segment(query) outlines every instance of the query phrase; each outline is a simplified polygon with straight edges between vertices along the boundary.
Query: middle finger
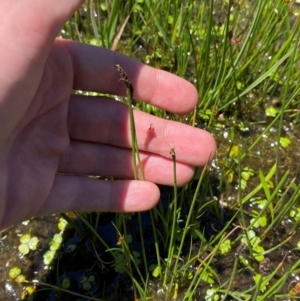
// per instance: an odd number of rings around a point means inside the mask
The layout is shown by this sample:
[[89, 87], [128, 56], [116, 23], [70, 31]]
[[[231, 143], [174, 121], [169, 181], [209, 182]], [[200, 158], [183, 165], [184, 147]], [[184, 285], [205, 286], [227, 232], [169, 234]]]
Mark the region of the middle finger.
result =
[[[208, 132], [178, 122], [166, 120], [145, 113], [138, 110], [134, 110], [134, 116], [135, 120], [137, 141], [139, 150], [156, 154], [166, 158], [170, 158], [170, 150], [174, 147], [176, 154], [176, 160], [185, 164], [196, 166], [202, 166], [212, 159], [215, 149], [215, 143], [213, 138]], [[70, 98], [69, 108], [68, 123], [70, 138], [76, 140], [90, 142], [94, 142], [126, 148], [131, 148], [131, 139], [128, 106], [118, 101], [102, 97], [93, 97], [74, 95]]]

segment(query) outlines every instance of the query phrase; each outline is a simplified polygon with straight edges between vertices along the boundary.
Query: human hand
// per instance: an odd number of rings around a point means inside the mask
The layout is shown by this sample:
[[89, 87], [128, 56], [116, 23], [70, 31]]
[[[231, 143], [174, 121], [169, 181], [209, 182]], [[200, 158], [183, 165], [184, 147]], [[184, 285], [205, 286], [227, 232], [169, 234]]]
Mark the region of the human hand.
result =
[[[100, 48], [65, 40], [55, 39], [62, 25], [84, 1], [76, 0], [62, 2], [57, 0], [30, 1], [22, 0], [15, 2], [2, 0], [0, 6], [0, 18], [2, 22], [0, 30], [0, 173], [0, 230], [30, 217], [68, 211], [105, 211], [128, 212], [146, 210], [154, 206], [159, 198], [159, 191], [155, 183], [173, 185], [173, 164], [169, 153], [172, 146], [176, 153], [177, 181], [179, 186], [186, 183], [193, 177], [194, 167], [206, 164], [215, 155], [215, 142], [211, 135], [205, 131], [176, 122], [164, 120], [134, 109], [137, 138], [146, 181], [132, 180], [133, 176], [131, 157], [131, 142], [128, 107], [122, 103], [106, 97], [91, 97], [72, 94], [73, 89], [120, 95], [125, 95], [125, 84], [119, 81], [120, 76], [115, 66], [119, 63], [128, 74], [134, 88], [134, 98], [176, 113], [186, 113], [194, 108], [198, 99], [196, 90], [190, 83], [169, 73], [151, 68], [121, 54]], [[125, 179], [117, 181], [103, 181], [87, 177], [87, 175], [100, 175], [104, 177], [119, 177]]]

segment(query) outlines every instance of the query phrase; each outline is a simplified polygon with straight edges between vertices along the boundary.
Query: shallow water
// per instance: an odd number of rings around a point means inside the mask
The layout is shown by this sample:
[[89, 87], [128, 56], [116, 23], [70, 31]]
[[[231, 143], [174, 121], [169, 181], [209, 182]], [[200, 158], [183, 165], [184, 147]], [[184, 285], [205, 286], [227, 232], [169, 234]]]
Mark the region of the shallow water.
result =
[[[57, 227], [59, 216], [52, 216], [41, 219], [34, 219], [27, 225], [18, 225], [2, 233], [0, 241], [0, 260], [2, 264], [0, 268], [0, 300], [12, 301], [21, 299], [22, 292], [26, 286], [17, 284], [8, 277], [9, 270], [15, 266], [21, 267], [28, 280], [36, 279], [45, 282], [57, 285], [57, 279], [61, 280], [67, 275], [71, 280], [71, 290], [86, 294], [80, 281], [86, 276], [96, 276], [97, 286], [93, 290], [94, 295], [100, 296], [102, 291], [107, 295], [117, 296], [120, 292], [123, 300], [132, 300], [132, 286], [128, 277], [117, 274], [105, 264], [101, 265], [94, 254], [94, 244], [93, 237], [80, 238], [74, 231], [66, 231], [64, 238], [64, 245], [59, 252], [59, 267], [57, 261], [51, 269], [46, 269], [43, 260], [43, 255], [49, 248], [48, 240], [56, 233], [60, 232]], [[255, 171], [261, 171], [266, 175], [274, 163], [278, 126], [275, 124], [252, 150], [247, 150], [269, 124], [272, 118], [265, 115], [265, 108], [271, 105], [280, 106], [280, 100], [273, 98], [265, 99], [260, 106], [253, 106], [258, 97], [254, 91], [241, 101], [241, 105], [238, 116], [228, 114], [219, 120], [221, 130], [215, 130], [214, 134], [218, 145], [218, 154], [211, 167], [212, 176], [216, 181], [216, 187], [223, 169], [222, 162], [227, 156], [228, 149], [231, 145], [230, 138], [230, 129], [235, 128], [235, 136], [234, 145], [238, 145], [243, 152], [250, 151], [243, 161], [243, 166], [249, 167]], [[287, 182], [294, 180], [298, 186], [300, 182], [299, 168], [300, 156], [300, 139], [299, 124], [287, 119], [284, 122], [282, 136], [289, 137], [291, 144], [286, 148], [280, 148], [279, 173], [290, 169], [290, 174]], [[289, 267], [300, 260], [300, 252], [294, 249], [300, 239], [300, 233], [295, 233], [287, 244], [266, 256], [264, 263], [250, 262], [256, 270], [260, 270], [262, 274], [269, 273], [275, 269], [282, 263], [278, 276], [282, 275]], [[230, 277], [235, 260], [241, 246], [237, 243], [228, 256], [216, 255], [211, 265], [218, 273], [220, 283], [224, 283]], [[287, 237], [293, 225], [292, 221], [287, 217], [279, 227], [274, 229], [263, 242], [263, 246], [267, 250], [280, 243], [283, 237]], [[113, 225], [114, 215], [103, 214], [98, 230], [110, 246], [115, 246], [117, 241]], [[25, 256], [21, 256], [18, 250], [20, 236], [30, 231], [40, 240], [37, 250], [31, 252]], [[253, 285], [253, 273], [245, 267], [232, 284], [232, 291], [243, 291]], [[223, 186], [224, 191], [217, 191], [218, 197], [222, 194], [227, 197], [222, 201], [228, 206], [238, 201], [238, 183], [234, 181]], [[208, 237], [213, 235], [213, 229], [220, 229], [225, 225], [208, 212], [200, 221], [205, 227]], [[150, 279], [149, 294], [156, 300], [165, 300], [165, 289], [157, 279]], [[155, 262], [153, 244], [153, 237], [147, 236], [149, 224], [149, 216], [144, 214], [144, 232], [149, 244], [148, 256], [149, 262]], [[203, 284], [196, 291], [195, 300], [202, 300], [211, 285]], [[38, 295], [35, 300], [57, 300], [55, 295], [46, 290]], [[297, 280], [297, 276], [291, 275], [282, 288], [282, 292], [288, 292]], [[101, 246], [97, 246], [98, 255], [103, 261], [108, 262], [112, 260]], [[259, 183], [258, 177], [253, 177], [247, 184], [245, 192], [253, 190]], [[185, 294], [187, 285], [183, 282], [178, 292], [178, 300]], [[77, 300], [73, 296], [61, 294], [61, 300]], [[72, 243], [76, 244], [77, 251], [68, 253], [67, 249]], [[196, 242], [192, 245], [196, 252], [199, 247]], [[121, 292], [113, 291], [117, 286], [121, 287]], [[197, 267], [197, 263], [190, 267], [193, 272]], [[132, 220], [132, 225], [135, 229], [137, 220]], [[243, 131], [239, 125], [240, 121], [244, 123]], [[80, 229], [86, 230], [84, 226], [79, 222]], [[226, 212], [229, 220], [231, 212]], [[201, 126], [203, 121], [199, 120], [198, 125]], [[137, 238], [135, 244], [140, 245]], [[248, 257], [247, 252], [242, 255]], [[203, 254], [203, 259], [208, 254]]]
[[[27, 225], [20, 224], [7, 230], [2, 233], [0, 244], [0, 262], [2, 263], [0, 269], [0, 300], [10, 301], [19, 300], [24, 287], [23, 285], [20, 285], [9, 279], [8, 274], [10, 269], [15, 266], [20, 267], [28, 279], [42, 279], [47, 272], [44, 268], [43, 259], [43, 255], [47, 248], [47, 241], [52, 235], [58, 231], [57, 226], [58, 216], [50, 216], [43, 218], [36, 218]], [[24, 256], [19, 252], [18, 247], [20, 244], [20, 237], [24, 234], [30, 231], [39, 238], [38, 250], [31, 252], [26, 256]]]
[[[117, 274], [105, 265], [101, 266], [93, 253], [96, 246], [98, 255], [105, 262], [109, 262], [113, 259], [106, 254], [103, 247], [93, 245], [93, 238], [88, 236], [82, 239], [73, 230], [65, 232], [64, 239], [64, 246], [59, 252], [59, 266], [54, 265], [52, 269], [46, 269], [43, 260], [43, 255], [49, 248], [48, 240], [56, 233], [60, 232], [57, 227], [59, 216], [53, 216], [40, 219], [34, 219], [27, 225], [19, 225], [3, 232], [0, 245], [0, 259], [3, 264], [0, 269], [0, 300], [19, 300], [25, 286], [16, 284], [8, 278], [8, 270], [15, 266], [21, 267], [28, 280], [35, 279], [56, 285], [59, 276], [60, 282], [66, 276], [71, 279], [73, 291], [84, 294], [79, 282], [86, 275], [94, 275], [98, 281], [94, 291], [95, 296], [101, 297], [101, 291], [116, 296], [115, 287], [127, 288], [122, 296], [123, 300], [132, 300], [132, 287], [128, 278]], [[282, 267], [278, 275], [282, 274], [293, 264], [300, 260], [300, 252], [292, 251], [300, 238], [300, 233], [295, 233], [291, 240], [281, 248], [267, 255], [264, 263], [250, 262], [255, 270], [262, 270], [262, 274], [269, 273], [282, 263]], [[251, 167], [255, 171], [261, 170], [266, 174], [274, 163], [274, 150], [277, 139], [276, 124], [264, 137], [243, 161], [243, 165]], [[288, 181], [294, 179], [296, 184], [299, 185], [299, 169], [300, 155], [299, 151], [300, 137], [297, 126], [288, 120], [284, 122], [284, 133], [292, 142], [287, 149], [281, 150], [280, 161], [283, 167], [282, 171], [290, 170], [290, 175]], [[213, 177], [218, 180], [221, 170], [218, 166], [226, 155], [230, 142], [228, 138], [230, 129], [236, 121], [228, 119], [222, 128], [215, 136], [218, 144], [218, 154], [211, 167]], [[236, 135], [234, 143], [242, 148], [246, 148], [261, 134], [268, 122], [268, 117], [257, 115], [262, 122], [258, 123], [254, 120], [246, 124], [248, 129], [246, 133], [241, 131], [240, 135]], [[240, 244], [236, 244], [229, 255], [225, 256], [219, 255], [215, 256], [211, 265], [217, 272], [221, 283], [225, 282], [231, 274], [237, 252], [241, 248]], [[205, 228], [207, 237], [211, 237], [215, 231], [221, 230], [232, 215], [224, 209], [223, 214], [224, 219], [223, 223], [211, 213], [203, 214], [200, 219], [200, 228]], [[103, 214], [97, 231], [111, 247], [116, 246], [117, 240], [114, 227], [111, 222], [115, 219], [113, 214]], [[281, 237], [287, 237], [293, 223], [287, 216], [286, 221], [273, 230], [263, 242], [263, 247], [267, 250], [281, 243]], [[18, 250], [20, 236], [30, 230], [40, 240], [38, 249], [25, 256], [21, 256]], [[253, 285], [253, 273], [245, 268], [231, 286], [233, 290], [241, 291], [245, 290]], [[149, 263], [155, 263], [155, 252], [153, 248], [153, 237], [147, 235], [150, 224], [149, 215], [143, 214], [144, 238], [149, 247], [148, 254]], [[149, 294], [157, 300], [165, 300], [165, 287], [161, 287], [161, 282], [151, 278], [149, 286]], [[227, 199], [223, 201], [229, 205], [237, 201], [237, 183], [233, 182], [225, 187]], [[195, 300], [202, 300], [210, 286], [203, 284], [196, 291]], [[46, 291], [37, 295], [35, 300], [57, 300], [54, 294]], [[289, 292], [296, 278], [291, 275], [282, 289], [282, 292]], [[258, 183], [257, 177], [253, 177], [245, 191], [252, 191]], [[172, 189], [166, 188], [162, 190], [164, 200], [169, 198], [172, 193]], [[182, 287], [178, 291], [178, 301], [185, 293], [187, 284], [182, 283]], [[73, 242], [77, 243], [77, 251], [68, 253], [67, 248]], [[138, 229], [137, 221], [134, 217], [131, 223], [132, 229]], [[62, 294], [64, 300], [76, 300], [71, 296]], [[140, 242], [137, 237], [134, 249], [138, 250]], [[198, 262], [191, 266], [191, 271], [197, 268]], [[197, 240], [192, 245], [197, 253]], [[85, 231], [85, 226], [79, 222], [79, 227]], [[248, 253], [242, 254], [247, 259]], [[136, 233], [136, 237], [140, 236]]]

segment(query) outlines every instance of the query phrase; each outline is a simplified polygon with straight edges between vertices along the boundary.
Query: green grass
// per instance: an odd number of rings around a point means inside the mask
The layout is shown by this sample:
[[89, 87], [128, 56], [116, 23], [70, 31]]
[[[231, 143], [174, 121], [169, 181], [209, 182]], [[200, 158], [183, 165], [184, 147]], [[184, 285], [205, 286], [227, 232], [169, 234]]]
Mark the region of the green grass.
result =
[[[122, 282], [103, 300], [114, 300], [119, 296], [131, 295], [134, 300], [238, 300], [270, 300], [297, 299], [297, 279], [294, 275], [299, 275], [300, 260], [297, 254], [300, 248], [299, 224], [300, 217], [299, 152], [299, 105], [300, 101], [299, 68], [300, 17], [300, 7], [290, 1], [257, 0], [253, 6], [251, 1], [180, 1], [176, 0], [104, 1], [95, 0], [85, 3], [85, 9], [75, 14], [64, 29], [63, 36], [113, 49], [134, 57], [152, 66], [170, 71], [193, 82], [199, 91], [199, 103], [194, 112], [186, 116], [176, 116], [145, 104], [137, 103], [138, 109], [166, 118], [170, 118], [209, 130], [214, 134], [218, 144], [218, 155], [211, 165], [198, 170], [192, 183], [180, 189], [175, 185], [167, 206], [160, 204], [150, 212], [151, 228], [156, 262], [149, 264], [142, 232], [140, 238], [143, 252], [137, 252], [132, 243], [131, 226], [133, 215], [118, 214], [114, 225], [119, 244], [111, 249], [95, 230], [103, 214], [97, 213], [96, 223], [89, 214], [77, 214], [86, 227], [84, 235], [91, 236], [94, 246], [103, 245], [111, 255], [112, 260], [101, 264], [112, 267], [121, 274], [128, 275], [134, 291], [130, 294]], [[134, 142], [133, 157], [138, 160], [138, 145]], [[131, 116], [132, 140], [135, 141], [133, 116]], [[172, 153], [173, 163], [176, 171], [176, 153]], [[142, 230], [142, 216], [138, 215], [138, 224]], [[91, 294], [86, 292], [87, 301]]]

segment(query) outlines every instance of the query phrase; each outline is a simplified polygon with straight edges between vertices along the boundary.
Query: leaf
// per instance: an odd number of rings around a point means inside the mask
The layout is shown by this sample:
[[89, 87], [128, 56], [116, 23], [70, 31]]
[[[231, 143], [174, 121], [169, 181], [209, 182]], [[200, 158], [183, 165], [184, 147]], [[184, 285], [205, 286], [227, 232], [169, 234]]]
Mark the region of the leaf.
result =
[[261, 274], [257, 274], [253, 277], [254, 279], [254, 283], [255, 281], [256, 285], [260, 285], [260, 289], [263, 293], [267, 288], [267, 287], [269, 284], [269, 282], [265, 276], [264, 278]]
[[229, 156], [230, 157], [237, 158], [239, 154], [239, 146], [237, 145], [233, 145], [230, 151]]
[[266, 216], [262, 216], [259, 218], [259, 222], [261, 227], [265, 227], [267, 223], [267, 219]]
[[54, 241], [57, 243], [61, 244], [63, 240], [62, 235], [58, 233], [54, 235], [53, 240]]
[[199, 276], [203, 281], [209, 284], [214, 284], [215, 282], [213, 278], [211, 273], [203, 269], [200, 270], [201, 272]]
[[116, 272], [120, 273], [124, 273], [126, 270], [126, 263], [125, 256], [123, 254], [119, 254], [119, 256], [118, 254], [115, 260], [115, 264], [114, 268]]
[[272, 105], [271, 107], [266, 108], [265, 112], [266, 116], [270, 117], [274, 117], [278, 114], [277, 113], [276, 107], [275, 109]]
[[241, 173], [242, 178], [246, 181], [247, 181], [251, 178], [250, 177], [254, 175], [254, 173], [253, 169], [246, 167], [245, 167]]
[[60, 244], [56, 242], [52, 242], [50, 248], [50, 250], [55, 251], [56, 251], [60, 248]]
[[26, 280], [25, 276], [21, 274], [14, 280], [18, 283], [21, 284], [25, 282]]
[[239, 90], [243, 90], [245, 86], [244, 83], [243, 83], [239, 81], [237, 81], [236, 84], [237, 89]]
[[289, 138], [284, 137], [280, 137], [280, 144], [283, 148], [287, 148], [290, 144], [291, 142]]
[[32, 237], [29, 242], [28, 245], [31, 250], [36, 250], [38, 242], [39, 242], [39, 239], [36, 237]]
[[231, 241], [228, 239], [227, 239], [222, 243], [220, 245], [220, 250], [222, 254], [227, 254], [231, 249]]
[[245, 190], [247, 186], [247, 181], [243, 179], [241, 179], [240, 182], [240, 186], [242, 190]]
[[116, 264], [118, 265], [115, 265], [114, 270], [118, 273], [123, 274], [125, 272], [125, 268], [124, 265], [120, 264]]
[[28, 254], [30, 250], [28, 244], [23, 244], [19, 245], [18, 249], [20, 253], [24, 254], [22, 255], [26, 255]]
[[91, 284], [90, 282], [84, 282], [82, 286], [83, 289], [88, 291], [91, 290], [92, 285]]
[[70, 244], [67, 248], [67, 252], [71, 252], [70, 253], [74, 251], [77, 247], [76, 244]]
[[28, 254], [30, 250], [36, 250], [39, 239], [36, 237], [30, 237], [32, 236], [28, 233], [26, 234], [24, 234], [20, 239], [21, 244], [18, 248], [19, 252], [23, 254], [24, 255]]
[[256, 260], [260, 262], [263, 260], [264, 260], [264, 256], [263, 254], [265, 251], [263, 247], [256, 245], [258, 246], [253, 247], [253, 252], [254, 250], [253, 254]]
[[217, 290], [213, 288], [214, 289], [208, 289], [206, 292], [205, 301], [218, 301], [220, 298], [218, 294], [217, 295]]
[[161, 267], [157, 266], [156, 266], [152, 273], [152, 276], [156, 278], [160, 276], [162, 272], [162, 271]]
[[10, 269], [9, 272], [9, 277], [12, 279], [14, 279], [21, 274], [21, 268], [17, 267], [14, 267]]
[[26, 286], [26, 288], [22, 291], [21, 296], [21, 300], [31, 300], [33, 299], [29, 296], [34, 295], [32, 294], [36, 291], [36, 287], [34, 286]]
[[56, 256], [56, 252], [54, 251], [48, 250], [43, 256], [44, 260], [43, 260], [45, 265], [49, 265]]
[[200, 110], [198, 114], [199, 118], [203, 119], [204, 120], [208, 120], [210, 119], [212, 115], [212, 111], [210, 109], [206, 109], [204, 112]]
[[249, 230], [248, 229], [247, 234], [248, 239], [244, 236], [241, 240], [245, 245], [249, 246], [249, 245], [248, 241], [249, 241], [251, 246], [253, 247], [257, 246], [260, 242], [261, 240], [260, 238], [256, 236], [255, 232], [253, 230]]
[[68, 224], [68, 223], [64, 218], [60, 218], [59, 221], [58, 225], [58, 229], [63, 232], [67, 226]]
[[24, 244], [28, 243], [30, 241], [31, 237], [32, 236], [28, 233], [26, 234], [25, 234], [20, 238], [20, 242]]
[[71, 284], [70, 279], [71, 278], [64, 278], [62, 282], [62, 288], [67, 289], [69, 288]]

